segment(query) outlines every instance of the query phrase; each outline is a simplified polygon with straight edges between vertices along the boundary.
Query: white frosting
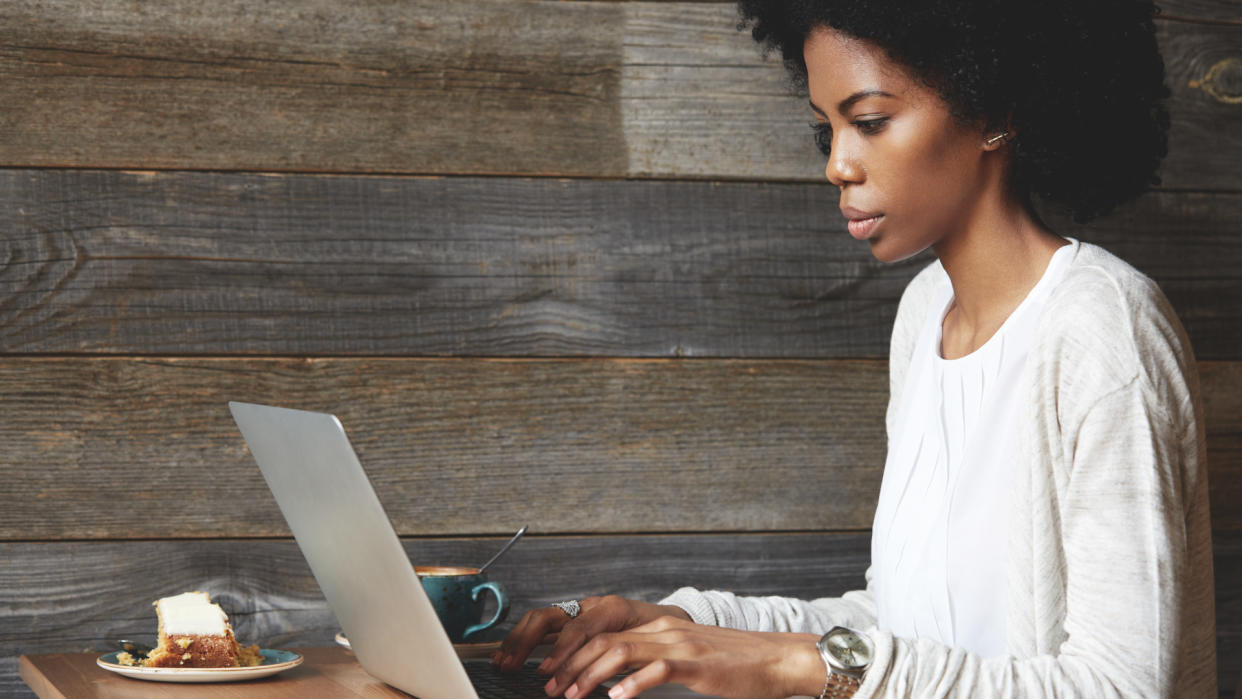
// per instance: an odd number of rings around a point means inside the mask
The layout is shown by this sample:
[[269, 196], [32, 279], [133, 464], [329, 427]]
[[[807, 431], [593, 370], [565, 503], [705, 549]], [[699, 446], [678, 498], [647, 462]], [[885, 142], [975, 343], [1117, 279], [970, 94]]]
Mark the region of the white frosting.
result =
[[188, 592], [176, 596], [159, 599], [156, 604], [159, 617], [162, 621], [164, 633], [170, 635], [198, 635], [215, 636], [224, 635], [227, 627], [227, 616], [219, 606], [210, 602], [209, 596], [202, 592]]

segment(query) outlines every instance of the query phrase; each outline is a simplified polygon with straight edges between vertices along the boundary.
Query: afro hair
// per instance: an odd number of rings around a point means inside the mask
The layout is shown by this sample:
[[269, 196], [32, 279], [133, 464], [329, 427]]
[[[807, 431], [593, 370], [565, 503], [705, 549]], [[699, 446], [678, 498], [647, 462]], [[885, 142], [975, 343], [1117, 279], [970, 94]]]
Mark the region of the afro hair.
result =
[[740, 0], [740, 29], [748, 28], [767, 53], [778, 50], [796, 84], [806, 86], [807, 68], [803, 55], [804, 38], [816, 27], [829, 27], [880, 46], [891, 59], [937, 93], [960, 123], [997, 129], [1014, 128], [1012, 182], [1016, 193], [1031, 207], [1034, 198], [1064, 209], [1080, 224], [1107, 213], [1161, 181], [1155, 172], [1167, 151], [1168, 112], [1163, 60], [1156, 41], [1154, 18], [1160, 11], [1150, 0], [1042, 0], [1038, 2], [1004, 2], [996, 0]]

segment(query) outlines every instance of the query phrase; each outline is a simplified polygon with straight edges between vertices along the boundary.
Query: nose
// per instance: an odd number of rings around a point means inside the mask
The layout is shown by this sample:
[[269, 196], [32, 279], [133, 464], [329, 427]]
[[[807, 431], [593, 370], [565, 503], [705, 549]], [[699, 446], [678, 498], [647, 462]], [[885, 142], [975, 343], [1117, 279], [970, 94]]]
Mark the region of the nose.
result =
[[833, 184], [842, 188], [848, 184], [860, 183], [865, 175], [865, 171], [855, 157], [837, 143], [834, 139], [825, 171], [826, 178]]

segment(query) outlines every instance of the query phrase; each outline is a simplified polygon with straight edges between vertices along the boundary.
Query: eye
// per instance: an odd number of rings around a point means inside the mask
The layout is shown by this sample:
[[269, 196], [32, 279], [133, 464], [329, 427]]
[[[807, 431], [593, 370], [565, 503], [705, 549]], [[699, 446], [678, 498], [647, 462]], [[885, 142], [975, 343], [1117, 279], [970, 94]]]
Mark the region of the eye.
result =
[[858, 120], [853, 123], [863, 135], [871, 135], [877, 133], [885, 127], [889, 120], [888, 116], [865, 120]]
[[831, 127], [828, 123], [814, 122], [809, 126], [811, 126], [816, 147], [825, 156], [829, 156], [831, 149], [832, 131]]

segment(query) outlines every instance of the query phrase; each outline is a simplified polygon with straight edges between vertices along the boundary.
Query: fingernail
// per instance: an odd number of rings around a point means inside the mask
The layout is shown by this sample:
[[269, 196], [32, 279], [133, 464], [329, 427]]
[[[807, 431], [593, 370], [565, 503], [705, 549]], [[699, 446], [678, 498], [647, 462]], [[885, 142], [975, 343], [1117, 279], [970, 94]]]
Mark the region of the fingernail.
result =
[[578, 685], [575, 683], [568, 688], [565, 692], [565, 699], [576, 699], [579, 693]]
[[625, 693], [622, 685], [619, 684], [612, 687], [608, 692], [609, 696], [613, 699], [617, 699], [620, 697], [624, 696]]
[[550, 663], [550, 659], [544, 659], [538, 666], [536, 669], [537, 672], [542, 673], [546, 673], [549, 667]]
[[545, 686], [545, 693], [550, 696], [553, 696], [556, 692], [557, 687], [555, 678], [551, 678]]

